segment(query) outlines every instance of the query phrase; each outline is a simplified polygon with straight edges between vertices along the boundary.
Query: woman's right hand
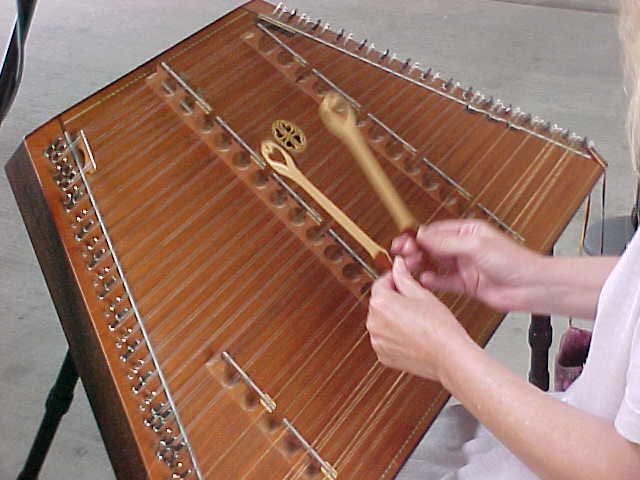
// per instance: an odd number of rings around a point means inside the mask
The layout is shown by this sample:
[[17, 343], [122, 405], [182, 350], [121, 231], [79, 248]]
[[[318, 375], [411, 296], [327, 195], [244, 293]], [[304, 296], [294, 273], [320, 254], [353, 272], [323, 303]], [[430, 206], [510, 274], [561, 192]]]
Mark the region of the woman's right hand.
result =
[[[465, 220], [447, 220], [421, 226], [415, 239], [406, 234], [396, 238], [392, 244], [391, 253], [405, 258], [405, 262], [414, 273], [419, 275], [420, 284], [429, 289], [450, 291], [470, 295], [482, 301], [493, 308], [504, 311], [525, 310], [530, 309], [533, 298], [539, 296], [541, 285], [536, 285], [540, 270], [544, 257], [520, 245], [487, 223], [479, 220], [469, 219]], [[425, 254], [437, 264], [437, 269], [420, 271]]]

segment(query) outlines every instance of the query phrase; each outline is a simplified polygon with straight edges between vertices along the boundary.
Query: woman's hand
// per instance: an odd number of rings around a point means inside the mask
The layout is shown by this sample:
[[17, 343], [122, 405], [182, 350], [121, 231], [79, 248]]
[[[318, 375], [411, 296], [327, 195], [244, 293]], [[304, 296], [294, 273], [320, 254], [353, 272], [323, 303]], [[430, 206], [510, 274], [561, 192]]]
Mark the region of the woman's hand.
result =
[[[415, 240], [406, 234], [397, 238], [392, 243], [391, 254], [403, 256], [410, 270], [419, 274], [420, 283], [430, 289], [450, 291], [470, 295], [499, 310], [525, 310], [531, 307], [531, 298], [539, 293], [540, 287], [536, 282], [539, 276], [540, 266], [544, 257], [521, 246], [485, 222], [477, 220], [448, 220], [421, 226]], [[420, 272], [425, 254], [436, 262], [439, 267], [437, 271], [429, 270]]]
[[413, 278], [403, 259], [396, 256], [392, 271], [385, 274], [376, 281], [372, 288], [367, 325], [371, 338], [371, 342], [380, 362], [387, 366], [440, 382], [444, 361], [451, 362], [452, 350], [465, 345], [474, 345], [467, 333], [447, 307]]

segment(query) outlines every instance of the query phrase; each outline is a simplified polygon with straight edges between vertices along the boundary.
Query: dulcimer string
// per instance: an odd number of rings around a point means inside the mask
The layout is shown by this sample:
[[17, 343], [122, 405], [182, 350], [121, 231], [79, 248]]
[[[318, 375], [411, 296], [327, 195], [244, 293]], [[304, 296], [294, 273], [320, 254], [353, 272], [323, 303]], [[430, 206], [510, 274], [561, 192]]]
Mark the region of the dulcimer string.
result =
[[[141, 288], [147, 294], [153, 294], [153, 290], [161, 286], [167, 277], [160, 280], [153, 279], [154, 275], [163, 273], [165, 267], [176, 259], [189, 255], [183, 261], [187, 263], [197, 256], [202, 257], [203, 251], [209, 247], [206, 242], [199, 241], [187, 233], [196, 225], [205, 225], [213, 209], [217, 208], [220, 215], [225, 214], [231, 219], [236, 215], [251, 213], [246, 210], [247, 205], [243, 205], [240, 210], [229, 208], [229, 200], [237, 191], [237, 185], [230, 182], [226, 185], [214, 177], [217, 183], [211, 183], [215, 193], [211, 195], [211, 189], [204, 188], [193, 197], [196, 208], [189, 211], [186, 204], [181, 206], [176, 210], [185, 211], [184, 221], [180, 221], [176, 211], [168, 217], [167, 222], [174, 227], [168, 236], [161, 231], [154, 232], [140, 240], [134, 238], [131, 251], [135, 253], [139, 251], [140, 258], [136, 261], [133, 257], [129, 262], [129, 268], [132, 278], [140, 277]], [[160, 251], [171, 251], [171, 255], [145, 254], [146, 249], [140, 247], [153, 247]], [[211, 160], [205, 168], [201, 170], [205, 175], [216, 168], [216, 162]], [[219, 231], [211, 232], [210, 238], [215, 239]], [[187, 266], [186, 265], [175, 266], [172, 272]], [[179, 237], [184, 241], [176, 241]], [[214, 255], [218, 254], [217, 250]]]
[[252, 362], [251, 361], [251, 363], [252, 363]]
[[[116, 115], [104, 116], [95, 120], [91, 127], [93, 129], [100, 132], [95, 138], [92, 138], [92, 143], [99, 145], [101, 142], [109, 140], [111, 135], [115, 133], [120, 133], [124, 130], [135, 128], [166, 105], [162, 102], [138, 105], [134, 102], [132, 105], [129, 97], [123, 97], [122, 102], [127, 102], [127, 108], [119, 108]], [[237, 69], [228, 68], [227, 72], [231, 75], [239, 73], [250, 71], [252, 64], [252, 58], [248, 58], [245, 62], [237, 64]], [[227, 55], [235, 49], [237, 49], [237, 43], [229, 42], [218, 51], [219, 55]], [[148, 86], [144, 83], [140, 86], [136, 87], [135, 94], [142, 93], [148, 90]], [[134, 118], [134, 125], [122, 121], [126, 118]], [[235, 25], [240, 27], [239, 32], [245, 31], [247, 28], [240, 25]], [[116, 124], [110, 128], [104, 128], [107, 123]], [[142, 110], [142, 116], [140, 111], [138, 109]], [[105, 164], [105, 167], [111, 163]], [[225, 29], [230, 27], [227, 25]], [[138, 98], [137, 94], [134, 98]], [[120, 105], [116, 103], [115, 106]]]
[[[163, 323], [160, 323], [154, 331], [154, 335], [158, 338], [158, 347], [165, 348], [167, 343], [175, 337], [169, 334], [180, 334], [184, 328], [187, 328], [189, 319], [196, 315], [201, 307], [196, 305], [190, 313], [191, 317], [187, 317], [185, 321], [181, 324], [181, 328], [167, 332], [163, 331]], [[261, 218], [257, 216], [250, 221], [246, 222], [238, 229], [233, 230], [238, 232], [237, 241], [244, 242], [246, 238], [255, 238], [255, 234], [254, 227], [258, 225]], [[211, 259], [214, 264], [219, 264], [222, 259], [230, 248], [235, 244], [233, 239], [213, 254]], [[257, 204], [257, 199], [247, 203], [246, 209], [250, 212], [253, 207]], [[274, 216], [266, 227], [270, 227], [279, 222]], [[179, 396], [180, 391], [175, 392]], [[216, 234], [222, 231], [220, 229]], [[187, 302], [183, 302], [184, 306]]]
[[[369, 419], [374, 418], [373, 422], [365, 421], [363, 424], [353, 436], [354, 441], [357, 439], [364, 428], [372, 428], [380, 421], [380, 417], [375, 418], [376, 416], [375, 412], [385, 403], [389, 404], [395, 400], [394, 395], [399, 394], [401, 385], [397, 380], [406, 375], [401, 372], [395, 372], [384, 367], [376, 360], [375, 360], [366, 376], [362, 379], [361, 383], [366, 382], [361, 389], [359, 385], [352, 393], [362, 396], [367, 394], [373, 387], [380, 374], [387, 372], [392, 376], [396, 375], [396, 381], [393, 382], [392, 388], [388, 389], [384, 398], [374, 406], [373, 412], [369, 415]], [[333, 419], [324, 422], [324, 427], [311, 443], [318, 448], [322, 448], [331, 441], [332, 435], [338, 431], [340, 425], [345, 422], [357, 403], [352, 401], [344, 404], [344, 409], [336, 414]], [[300, 473], [305, 467], [302, 459], [298, 464], [293, 466], [290, 472], [295, 475]], [[457, 305], [462, 298], [466, 304], [467, 299], [463, 299], [462, 295], [458, 297], [452, 305], [452, 309], [458, 307], [462, 308], [465, 305]], [[351, 446], [348, 446], [339, 457], [335, 465], [338, 465], [344, 454], [352, 450]], [[359, 338], [358, 343], [367, 338], [368, 334], [366, 332]], [[294, 471], [296, 467], [302, 470], [296, 472]]]
[[[347, 408], [345, 409], [348, 410], [349, 410], [349, 407], [353, 406], [348, 403], [350, 402], [348, 402], [345, 404]], [[366, 386], [365, 390], [367, 390], [371, 387], [367, 386]], [[366, 337], [366, 333], [365, 336], [364, 334], [362, 338], [365, 338]]]
[[[515, 224], [520, 223], [520, 219], [524, 220], [523, 224], [528, 224], [534, 213], [537, 213], [542, 203], [549, 194], [567, 167], [569, 162], [568, 157], [570, 156], [570, 152], [566, 150], [560, 152], [560, 156], [555, 160], [555, 164], [548, 172], [541, 185], [541, 188], [537, 188], [525, 204], [524, 209], [520, 209], [516, 210], [516, 216], [513, 222]], [[531, 212], [526, 213], [527, 217], [523, 217], [526, 208], [531, 208]], [[512, 211], [518, 206], [515, 204]], [[554, 153], [558, 154], [556, 148]]]
[[[426, 131], [429, 129], [425, 129], [425, 135], [427, 135], [431, 132]], [[341, 83], [338, 81], [336, 81], [336, 83]], [[529, 135], [526, 137], [525, 138], [525, 139], [529, 137], [528, 136], [531, 136]], [[441, 122], [439, 123], [443, 123], [445, 122]], [[411, 116], [406, 116], [409, 117]], [[523, 141], [525, 141], [524, 139]]]

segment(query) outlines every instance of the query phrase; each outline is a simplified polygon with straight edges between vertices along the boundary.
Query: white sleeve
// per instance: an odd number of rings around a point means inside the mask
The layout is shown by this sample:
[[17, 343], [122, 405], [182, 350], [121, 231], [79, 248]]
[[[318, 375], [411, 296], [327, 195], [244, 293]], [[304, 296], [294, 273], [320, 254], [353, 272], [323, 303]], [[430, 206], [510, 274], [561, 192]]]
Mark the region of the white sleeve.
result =
[[625, 392], [615, 419], [615, 427], [617, 431], [629, 441], [640, 444], [640, 327], [638, 322], [635, 327], [630, 353], [629, 366], [627, 372]]

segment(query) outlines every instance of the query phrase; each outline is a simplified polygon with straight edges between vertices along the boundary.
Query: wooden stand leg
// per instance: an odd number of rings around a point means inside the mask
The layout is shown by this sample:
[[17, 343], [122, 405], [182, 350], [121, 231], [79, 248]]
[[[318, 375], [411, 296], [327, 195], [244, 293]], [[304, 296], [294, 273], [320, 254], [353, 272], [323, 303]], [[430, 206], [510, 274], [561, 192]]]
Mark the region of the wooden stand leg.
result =
[[550, 316], [538, 315], [532, 315], [529, 331], [529, 344], [531, 348], [531, 359], [529, 377], [530, 382], [546, 392], [549, 388], [550, 381], [549, 378], [549, 352], [552, 342], [552, 329]]

